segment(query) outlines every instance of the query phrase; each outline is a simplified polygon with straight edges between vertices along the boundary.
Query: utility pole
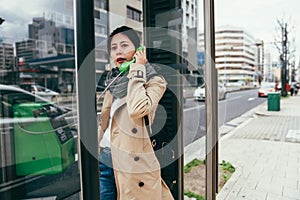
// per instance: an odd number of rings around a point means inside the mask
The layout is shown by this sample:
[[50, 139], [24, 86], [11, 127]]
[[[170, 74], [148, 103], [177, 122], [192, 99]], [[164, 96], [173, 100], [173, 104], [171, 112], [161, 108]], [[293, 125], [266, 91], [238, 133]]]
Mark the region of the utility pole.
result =
[[286, 74], [287, 68], [287, 38], [287, 23], [286, 23], [281, 27], [282, 31], [282, 54], [280, 55], [280, 59], [282, 64], [281, 73], [281, 81], [282, 85], [281, 96], [287, 96], [286, 84], [287, 82], [287, 72]]

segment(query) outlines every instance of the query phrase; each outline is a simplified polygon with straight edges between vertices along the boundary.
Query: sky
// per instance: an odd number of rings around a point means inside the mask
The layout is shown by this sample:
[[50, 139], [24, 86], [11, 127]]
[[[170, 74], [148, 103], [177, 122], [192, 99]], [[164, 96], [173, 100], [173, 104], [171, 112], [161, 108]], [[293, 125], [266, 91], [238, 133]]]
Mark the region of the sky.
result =
[[[299, 62], [300, 50], [300, 11], [299, 13], [300, 4], [300, 0], [215, 0], [215, 22], [216, 26], [229, 25], [240, 27], [246, 30], [255, 38], [264, 40], [266, 51], [274, 52], [274, 51], [278, 52], [274, 45], [270, 44], [275, 40], [277, 32], [275, 28], [278, 24], [276, 20], [284, 19], [291, 31], [288, 38], [295, 40], [297, 64]], [[32, 17], [42, 17], [44, 12], [53, 10], [62, 12], [69, 11], [69, 8], [63, 5], [62, 2], [71, 2], [72, 0], [1, 0], [0, 11], [0, 16], [6, 20], [0, 27], [0, 36], [9, 41], [19, 41], [28, 37], [28, 24], [32, 22]], [[198, 0], [200, 5], [203, 4], [203, 1]]]
[[29, 0], [31, 1], [25, 0], [1, 0], [0, 5], [0, 15], [5, 21], [0, 27], [0, 37], [9, 42], [13, 42], [22, 40], [28, 38], [28, 24], [32, 23], [32, 17], [42, 17], [44, 12], [49, 12], [53, 11], [62, 12], [70, 12], [69, 8], [64, 6], [63, 2], [68, 2], [73, 0]]
[[275, 27], [279, 27], [277, 21], [283, 19], [288, 25], [288, 30], [290, 30], [288, 37], [291, 42], [293, 38], [295, 39], [296, 57], [296, 65], [299, 61], [300, 51], [300, 14], [299, 10], [300, 6], [300, 0], [215, 0], [215, 22], [216, 26], [230, 25], [239, 27], [243, 28], [251, 34], [255, 38], [264, 40], [265, 46], [266, 51], [272, 52], [278, 52], [275, 46], [271, 43], [275, 41], [276, 35], [279, 34]]

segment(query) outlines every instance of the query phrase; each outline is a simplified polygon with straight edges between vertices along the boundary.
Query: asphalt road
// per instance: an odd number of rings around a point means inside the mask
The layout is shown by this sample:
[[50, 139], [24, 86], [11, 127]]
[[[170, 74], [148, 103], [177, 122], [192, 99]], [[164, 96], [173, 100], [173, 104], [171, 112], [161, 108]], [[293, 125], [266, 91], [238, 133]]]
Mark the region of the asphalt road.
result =
[[[238, 91], [227, 93], [226, 100], [219, 100], [219, 126], [220, 126], [243, 114], [267, 100], [267, 98], [258, 98], [257, 91], [259, 89], [253, 89], [247, 90]], [[184, 147], [199, 138], [205, 135], [205, 103], [203, 100], [202, 102], [196, 101], [192, 98], [186, 98], [185, 101], [183, 115], [183, 123], [184, 143]], [[68, 116], [66, 120], [70, 123], [76, 123], [76, 103], [70, 103], [63, 105], [72, 108], [74, 116]]]
[[[257, 89], [253, 89], [249, 90], [237, 91], [228, 93], [226, 99], [219, 101], [219, 126], [225, 124], [235, 118], [238, 117], [246, 112], [262, 103], [268, 99], [266, 98], [258, 98]], [[188, 145], [197, 139], [205, 135], [205, 102], [198, 102], [191, 98], [186, 99], [184, 107], [183, 118], [184, 146]]]

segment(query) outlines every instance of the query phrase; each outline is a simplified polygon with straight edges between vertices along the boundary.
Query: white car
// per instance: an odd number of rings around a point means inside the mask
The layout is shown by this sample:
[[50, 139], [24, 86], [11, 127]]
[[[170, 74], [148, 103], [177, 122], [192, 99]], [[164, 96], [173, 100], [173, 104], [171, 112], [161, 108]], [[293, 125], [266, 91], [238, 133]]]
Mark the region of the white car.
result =
[[230, 87], [228, 86], [239, 87], [246, 86], [246, 82], [241, 80], [234, 82], [228, 82], [227, 81], [226, 86]]
[[[195, 90], [195, 91], [193, 95], [194, 99], [198, 101], [204, 101], [205, 99], [205, 84], [204, 84], [200, 86]], [[221, 84], [219, 84], [218, 92], [219, 100], [224, 99], [226, 99], [226, 96], [227, 92], [225, 87]]]
[[59, 97], [59, 93], [51, 90], [49, 89], [36, 84], [20, 84], [20, 88], [21, 88], [30, 92], [36, 95], [44, 98], [51, 101], [57, 102]]

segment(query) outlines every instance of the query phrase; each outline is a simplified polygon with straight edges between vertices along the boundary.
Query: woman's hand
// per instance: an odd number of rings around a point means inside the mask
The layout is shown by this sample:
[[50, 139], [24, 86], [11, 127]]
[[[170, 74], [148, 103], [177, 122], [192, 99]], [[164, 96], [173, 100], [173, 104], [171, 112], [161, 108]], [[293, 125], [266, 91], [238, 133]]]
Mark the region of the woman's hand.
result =
[[145, 48], [142, 50], [140, 50], [135, 53], [134, 56], [136, 60], [136, 63], [145, 65], [147, 62], [146, 54], [145, 52]]

